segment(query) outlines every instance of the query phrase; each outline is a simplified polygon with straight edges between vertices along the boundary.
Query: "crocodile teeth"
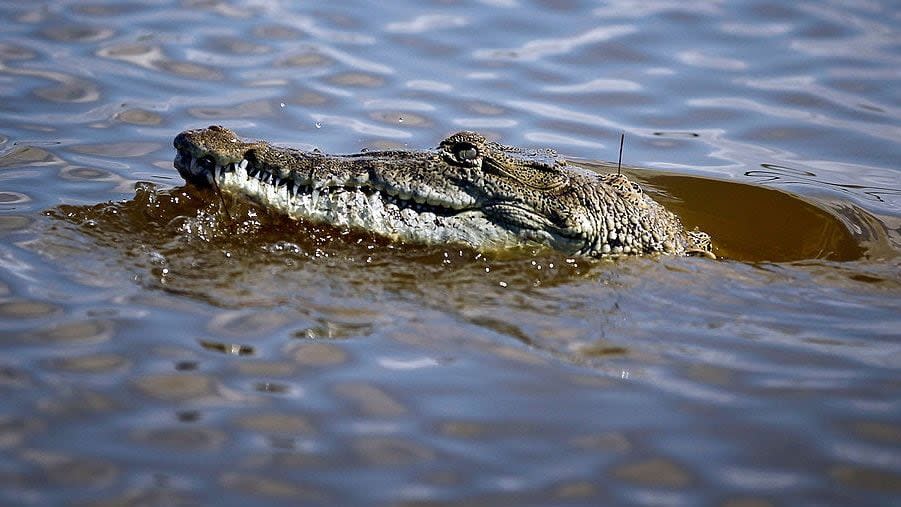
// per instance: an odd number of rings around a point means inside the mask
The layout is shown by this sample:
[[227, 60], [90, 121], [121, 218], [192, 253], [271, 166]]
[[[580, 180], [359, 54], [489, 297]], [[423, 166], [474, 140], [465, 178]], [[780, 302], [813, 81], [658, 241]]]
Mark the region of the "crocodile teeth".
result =
[[[322, 207], [331, 207], [330, 203], [346, 192], [357, 192], [369, 201], [375, 199], [381, 203], [378, 207], [389, 205], [397, 209], [420, 213], [439, 213], [466, 208], [465, 204], [453, 201], [445, 201], [430, 193], [421, 194], [413, 192], [409, 189], [395, 186], [382, 188], [370, 184], [368, 176], [364, 175], [339, 181], [333, 178], [311, 182], [301, 182], [289, 176], [283, 178], [275, 172], [253, 165], [246, 158], [223, 165], [216, 165], [213, 174], [219, 178], [225, 178], [226, 173], [230, 172], [248, 180], [247, 187], [251, 193], [260, 193], [265, 195], [267, 200], [276, 199], [276, 195], [287, 202], [294, 202], [299, 199], [305, 199], [304, 206], [312, 210]], [[201, 171], [199, 160], [191, 158], [190, 163], [191, 171], [195, 172]]]

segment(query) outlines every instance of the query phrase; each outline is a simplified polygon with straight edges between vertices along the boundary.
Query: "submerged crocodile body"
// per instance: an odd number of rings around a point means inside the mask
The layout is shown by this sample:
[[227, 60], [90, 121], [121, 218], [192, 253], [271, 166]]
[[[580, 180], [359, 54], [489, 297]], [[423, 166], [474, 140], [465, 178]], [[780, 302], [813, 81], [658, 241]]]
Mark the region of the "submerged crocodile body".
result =
[[523, 150], [490, 142], [476, 132], [461, 132], [446, 138], [435, 150], [370, 152], [348, 155], [330, 155], [274, 146], [262, 141], [241, 141], [234, 132], [219, 126], [182, 132], [173, 140], [177, 152], [174, 165], [187, 182], [201, 186], [217, 185], [222, 192], [244, 196], [294, 218], [361, 229], [400, 240], [430, 244], [462, 243], [483, 251], [537, 242], [570, 254], [593, 256], [654, 253], [681, 254], [710, 252], [709, 238], [703, 233], [685, 230], [677, 217], [647, 196], [638, 185], [619, 174], [598, 174], [569, 164], [552, 150]]

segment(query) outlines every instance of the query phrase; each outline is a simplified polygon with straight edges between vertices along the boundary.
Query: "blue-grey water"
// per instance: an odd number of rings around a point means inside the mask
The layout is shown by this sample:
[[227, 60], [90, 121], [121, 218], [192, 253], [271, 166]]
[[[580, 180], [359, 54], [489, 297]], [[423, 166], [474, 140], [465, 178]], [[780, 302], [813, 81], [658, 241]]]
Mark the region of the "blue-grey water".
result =
[[[778, 506], [894, 504], [901, 493], [901, 10], [893, 1], [559, 1], [491, 0], [364, 2], [217, 1], [61, 2], [0, 2], [0, 447], [0, 505], [512, 505]], [[551, 148], [583, 162], [617, 159], [621, 131], [630, 173], [689, 223], [711, 232], [721, 259], [649, 257], [601, 261], [570, 258], [543, 250], [491, 256], [454, 247], [403, 246], [357, 232], [292, 222], [235, 202], [236, 223], [225, 223], [213, 195], [185, 187], [172, 166], [171, 140], [180, 130], [222, 123], [248, 138], [339, 153], [384, 147], [426, 148], [458, 129], [476, 130], [510, 145]]]

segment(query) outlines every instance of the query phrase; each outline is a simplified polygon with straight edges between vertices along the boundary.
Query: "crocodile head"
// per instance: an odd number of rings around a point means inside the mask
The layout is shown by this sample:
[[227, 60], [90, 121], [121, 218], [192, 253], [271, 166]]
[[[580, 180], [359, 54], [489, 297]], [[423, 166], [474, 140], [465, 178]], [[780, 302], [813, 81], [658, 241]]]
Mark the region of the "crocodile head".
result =
[[495, 143], [474, 132], [459, 132], [442, 141], [435, 150], [375, 151], [349, 155], [333, 155], [277, 147], [261, 141], [243, 142], [235, 133], [221, 126], [182, 132], [175, 139], [175, 166], [188, 183], [204, 186], [214, 182], [225, 192], [244, 196], [295, 218], [358, 228], [397, 239], [426, 243], [463, 243], [479, 249], [491, 249], [532, 242], [547, 245], [573, 255], [594, 255], [640, 253], [682, 253], [705, 246], [704, 234], [686, 232], [676, 217], [642, 192], [639, 186], [620, 174], [597, 174], [569, 164], [552, 150], [524, 150]]

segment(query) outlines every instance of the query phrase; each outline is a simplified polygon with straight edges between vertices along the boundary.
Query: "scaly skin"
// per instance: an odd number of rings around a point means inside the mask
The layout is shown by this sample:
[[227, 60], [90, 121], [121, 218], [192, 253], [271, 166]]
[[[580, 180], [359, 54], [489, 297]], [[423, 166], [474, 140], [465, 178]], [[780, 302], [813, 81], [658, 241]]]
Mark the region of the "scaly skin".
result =
[[245, 142], [227, 128], [213, 126], [180, 133], [173, 142], [177, 152], [174, 165], [187, 182], [205, 187], [214, 181], [223, 192], [243, 196], [295, 218], [358, 228], [400, 240], [430, 244], [461, 243], [483, 251], [530, 243], [543, 244], [573, 255], [594, 256], [655, 253], [684, 254], [710, 251], [707, 234], [686, 231], [676, 216], [645, 195], [637, 184], [618, 174], [597, 174], [569, 164], [552, 150], [524, 150], [493, 143], [476, 132], [460, 132], [445, 139], [435, 150], [370, 152], [348, 155], [330, 155], [274, 146], [262, 141]]

